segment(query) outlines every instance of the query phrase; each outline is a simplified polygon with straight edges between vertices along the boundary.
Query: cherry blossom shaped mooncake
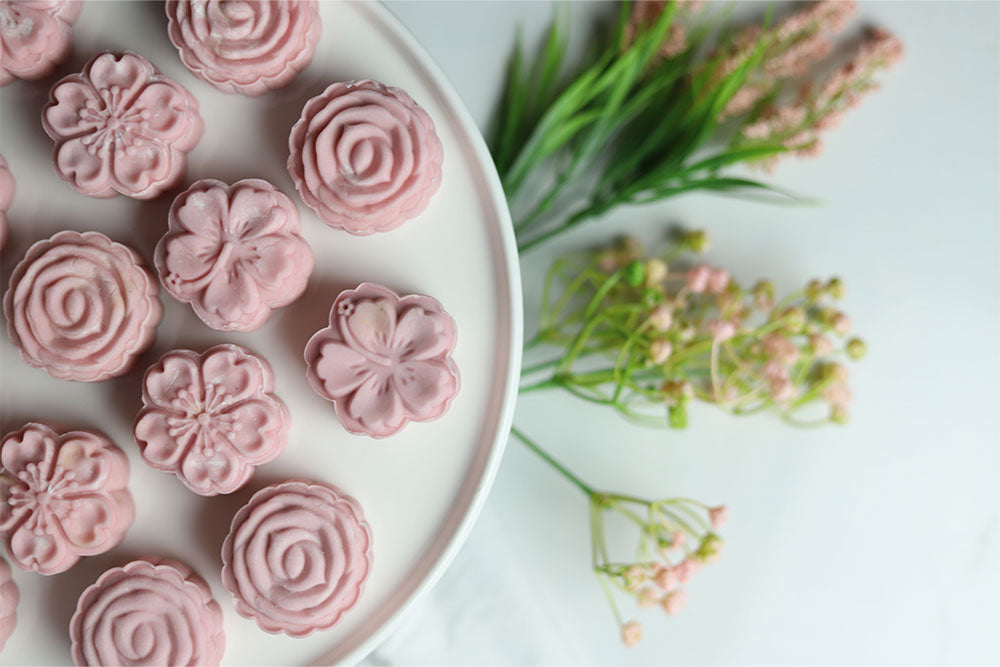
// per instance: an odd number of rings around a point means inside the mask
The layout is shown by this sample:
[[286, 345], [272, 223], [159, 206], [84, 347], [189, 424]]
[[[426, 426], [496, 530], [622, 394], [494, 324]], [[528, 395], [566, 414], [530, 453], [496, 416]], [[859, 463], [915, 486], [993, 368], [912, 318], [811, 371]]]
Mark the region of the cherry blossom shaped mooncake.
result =
[[178, 50], [182, 61], [194, 75], [224, 92], [256, 96], [288, 85], [311, 61], [322, 29], [317, 0], [251, 0], [240, 2], [229, 2], [225, 0], [168, 0], [166, 7], [170, 40]]
[[9, 228], [6, 213], [12, 204], [16, 187], [15, 182], [4, 157], [0, 154], [0, 250], [4, 249], [9, 232]]
[[144, 405], [137, 418], [134, 432], [144, 460], [156, 469], [174, 473], [189, 489], [201, 495], [227, 494], [235, 491], [251, 477], [256, 467], [276, 458], [287, 445], [290, 416], [284, 404], [273, 394], [274, 376], [265, 360], [236, 345], [224, 344], [212, 348], [200, 355], [190, 350], [177, 350], [167, 354], [145, 373], [142, 398]]
[[320, 95], [308, 101], [289, 138], [288, 170], [304, 202], [330, 226], [359, 236], [395, 229], [423, 211], [441, 183], [442, 148], [430, 116], [403, 90], [370, 80], [332, 84]]
[[173, 559], [146, 557], [106, 571], [80, 597], [70, 624], [73, 658], [76, 665], [155, 665], [188, 666], [219, 665], [225, 649], [222, 612], [207, 583], [187, 565]]
[[28, 364], [44, 370], [55, 378], [82, 381], [99, 381], [125, 373], [138, 355], [152, 343], [162, 312], [156, 281], [135, 251], [96, 232], [81, 233], [65, 231], [34, 244], [14, 270], [3, 302], [9, 335]]
[[313, 335], [305, 349], [308, 379], [316, 392], [334, 403], [339, 420], [349, 432], [381, 438], [393, 435], [411, 421], [429, 421], [439, 418], [446, 412], [459, 388], [459, 373], [451, 357], [457, 338], [455, 322], [435, 299], [420, 295], [399, 296], [387, 287], [364, 282], [355, 289], [342, 292], [335, 300], [329, 318], [330, 325]]
[[20, 596], [18, 586], [12, 581], [10, 567], [4, 559], [0, 557], [0, 651], [2, 651], [5, 644], [15, 629], [17, 621], [17, 608]]
[[56, 174], [81, 194], [102, 198], [124, 195], [139, 199], [151, 199], [179, 183], [186, 169], [186, 155], [197, 143], [204, 131], [196, 99], [181, 85], [158, 72], [148, 60], [135, 52], [97, 54], [86, 66], [81, 74], [68, 75], [54, 85], [42, 114], [43, 128], [55, 143], [54, 158]]
[[30, 423], [18, 431], [5, 435], [0, 446], [0, 532], [6, 543], [8, 556], [18, 567], [48, 575], [66, 571], [82, 557], [106, 552], [121, 542], [134, 517], [132, 498], [128, 490], [129, 466], [126, 454], [102, 435], [88, 431], [72, 431], [61, 434], [42, 424]]
[[275, 309], [296, 301], [305, 289], [314, 264], [313, 252], [301, 236], [298, 209], [290, 198], [264, 180], [246, 179], [230, 185], [209, 178], [197, 182], [175, 199], [168, 216], [169, 231], [156, 246], [155, 263], [165, 290], [179, 300], [190, 304], [198, 317], [210, 327], [225, 331], [252, 331], [263, 325]]
[[298, 637], [332, 627], [360, 598], [372, 563], [372, 534], [358, 501], [333, 487], [315, 482], [292, 480], [259, 490], [235, 515], [223, 548], [223, 584], [234, 596], [236, 610], [241, 616], [254, 619], [262, 630]]
[[0, 87], [10, 83], [15, 79], [40, 79], [51, 73], [55, 67], [70, 54], [72, 43], [72, 25], [79, 16], [82, 6], [79, 0], [0, 0]]

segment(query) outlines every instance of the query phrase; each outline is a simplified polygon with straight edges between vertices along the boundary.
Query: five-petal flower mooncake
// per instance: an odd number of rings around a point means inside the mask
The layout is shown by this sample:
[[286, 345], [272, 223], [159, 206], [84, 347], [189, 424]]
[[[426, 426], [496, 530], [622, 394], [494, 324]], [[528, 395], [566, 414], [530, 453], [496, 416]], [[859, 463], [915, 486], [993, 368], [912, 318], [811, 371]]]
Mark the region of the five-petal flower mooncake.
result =
[[255, 468], [276, 458], [287, 445], [290, 417], [285, 406], [273, 393], [275, 377], [264, 359], [236, 345], [224, 344], [213, 347], [200, 355], [190, 350], [178, 350], [168, 353], [145, 373], [142, 396], [144, 406], [137, 417], [134, 434], [145, 461], [156, 469], [174, 473], [190, 490], [202, 495], [226, 494], [235, 491], [251, 477]]
[[46, 574], [55, 574], [69, 569], [83, 556], [103, 553], [120, 544], [134, 517], [132, 497], [128, 490], [129, 464], [124, 452], [102, 435], [88, 431], [72, 431], [60, 434], [45, 425], [30, 422], [20, 430], [6, 435], [0, 442], [0, 533], [5, 541], [9, 558], [20, 568]]
[[349, 432], [380, 438], [395, 434], [411, 421], [427, 421], [439, 418], [446, 412], [459, 387], [459, 373], [451, 357], [457, 337], [455, 322], [435, 299], [421, 295], [400, 296], [383, 285], [364, 283], [355, 289], [343, 291], [335, 300], [329, 316], [329, 326], [316, 333], [304, 348], [308, 379], [317, 393], [334, 403], [339, 420]]
[[179, 300], [190, 304], [200, 319], [215, 330], [250, 332], [264, 325], [273, 310], [295, 301], [304, 291], [313, 268], [314, 257], [309, 246], [301, 236], [298, 209], [290, 198], [265, 181], [257, 179], [242, 180], [230, 185], [209, 178], [195, 183], [175, 199], [168, 215], [168, 232], [156, 246], [155, 263], [166, 291]]
[[187, 152], [195, 146], [202, 135], [203, 125], [195, 98], [178, 83], [163, 75], [144, 57], [136, 53], [103, 52], [94, 57], [80, 74], [72, 74], [58, 81], [51, 89], [49, 100], [42, 113], [42, 123], [46, 133], [55, 141], [54, 160], [57, 175], [80, 193], [96, 197], [112, 197], [120, 194], [139, 199], [150, 199], [177, 185], [185, 173]]

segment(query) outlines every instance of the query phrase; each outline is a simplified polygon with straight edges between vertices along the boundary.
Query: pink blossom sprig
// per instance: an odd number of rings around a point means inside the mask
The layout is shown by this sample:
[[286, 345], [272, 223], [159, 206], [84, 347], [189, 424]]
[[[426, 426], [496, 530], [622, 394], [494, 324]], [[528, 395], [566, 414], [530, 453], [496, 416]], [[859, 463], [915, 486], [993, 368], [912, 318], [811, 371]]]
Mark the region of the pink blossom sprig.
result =
[[[658, 608], [668, 615], [676, 615], [686, 603], [688, 583], [706, 564], [714, 562], [720, 557], [723, 542], [718, 533], [728, 520], [728, 507], [710, 506], [696, 500], [685, 498], [651, 500], [630, 495], [599, 491], [583, 481], [522, 432], [515, 427], [511, 434], [587, 495], [589, 503], [592, 567], [618, 625], [622, 642], [629, 647], [641, 641], [642, 627], [638, 620], [625, 621], [618, 607], [618, 598], [631, 598], [639, 608]], [[607, 539], [606, 522], [610, 520], [624, 521], [637, 530], [637, 545], [629, 558], [619, 558]]]
[[711, 403], [734, 415], [771, 411], [791, 424], [806, 426], [847, 422], [851, 396], [845, 359], [859, 360], [865, 353], [864, 341], [850, 336], [851, 319], [834, 305], [845, 289], [839, 278], [810, 281], [804, 288], [776, 301], [774, 285], [766, 279], [746, 288], [727, 271], [695, 260], [692, 256], [708, 247], [708, 238], [702, 231], [679, 232], [672, 246], [662, 256], [644, 257], [636, 241], [626, 241], [610, 248], [558, 260], [550, 271], [545, 285], [539, 333], [527, 345], [531, 349], [557, 348], [557, 354], [523, 368], [521, 393], [558, 388], [593, 403], [605, 405], [644, 425], [683, 428], [687, 424], [689, 404], [693, 399]]

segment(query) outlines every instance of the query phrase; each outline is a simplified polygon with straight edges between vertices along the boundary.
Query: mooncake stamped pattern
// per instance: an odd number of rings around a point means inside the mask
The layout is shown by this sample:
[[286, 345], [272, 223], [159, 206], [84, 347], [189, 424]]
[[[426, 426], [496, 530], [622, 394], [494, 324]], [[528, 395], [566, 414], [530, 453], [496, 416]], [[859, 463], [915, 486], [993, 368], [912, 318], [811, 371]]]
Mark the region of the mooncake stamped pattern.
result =
[[132, 497], [128, 489], [129, 467], [126, 455], [101, 434], [89, 431], [57, 432], [44, 424], [30, 423], [18, 431], [5, 435], [0, 443], [0, 528], [10, 560], [20, 568], [50, 575], [68, 570], [82, 557], [106, 552], [121, 543], [134, 517]]

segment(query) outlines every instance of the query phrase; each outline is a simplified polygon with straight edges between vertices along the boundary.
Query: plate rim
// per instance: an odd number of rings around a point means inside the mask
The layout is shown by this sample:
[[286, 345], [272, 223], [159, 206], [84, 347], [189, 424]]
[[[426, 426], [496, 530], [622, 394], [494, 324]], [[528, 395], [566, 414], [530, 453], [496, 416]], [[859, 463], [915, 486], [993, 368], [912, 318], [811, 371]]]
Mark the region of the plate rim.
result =
[[392, 33], [415, 58], [415, 63], [429, 79], [454, 114], [458, 124], [454, 129], [463, 135], [481, 166], [488, 197], [497, 215], [500, 247], [495, 249], [504, 275], [498, 275], [498, 283], [505, 278], [510, 316], [506, 333], [510, 346], [496, 432], [476, 489], [465, 512], [421, 581], [380, 625], [358, 641], [356, 646], [345, 651], [335, 647], [315, 660], [311, 664], [355, 664], [368, 655], [392, 633], [406, 613], [436, 585], [466, 541], [489, 495], [507, 444], [516, 404], [523, 347], [523, 303], [520, 266], [513, 225], [504, 190], [483, 136], [461, 97], [436, 61], [400, 19], [380, 1], [364, 0], [357, 4]]

